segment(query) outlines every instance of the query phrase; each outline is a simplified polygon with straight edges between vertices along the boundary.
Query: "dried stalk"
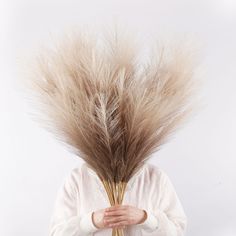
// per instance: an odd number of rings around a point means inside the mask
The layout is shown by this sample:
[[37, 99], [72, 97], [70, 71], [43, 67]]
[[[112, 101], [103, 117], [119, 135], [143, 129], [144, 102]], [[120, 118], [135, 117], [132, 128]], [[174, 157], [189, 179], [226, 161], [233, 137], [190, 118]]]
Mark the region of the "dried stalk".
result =
[[[107, 193], [111, 206], [117, 205], [118, 204], [122, 204], [123, 199], [124, 197], [125, 189], [127, 185], [127, 183], [125, 182], [114, 183], [114, 182], [109, 183], [108, 181], [104, 180], [102, 180], [103, 185]], [[118, 229], [114, 228], [112, 231], [112, 236], [124, 236], [124, 230], [122, 229]]]

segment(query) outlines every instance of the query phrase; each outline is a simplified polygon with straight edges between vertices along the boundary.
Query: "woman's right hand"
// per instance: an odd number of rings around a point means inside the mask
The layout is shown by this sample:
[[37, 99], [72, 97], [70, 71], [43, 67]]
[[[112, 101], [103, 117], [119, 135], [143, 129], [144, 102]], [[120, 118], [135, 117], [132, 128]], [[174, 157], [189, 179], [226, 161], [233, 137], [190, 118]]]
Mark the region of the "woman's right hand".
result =
[[[108, 223], [105, 223], [104, 220], [104, 215], [105, 209], [101, 209], [99, 210], [98, 210], [94, 212], [93, 211], [92, 218], [93, 224], [99, 229], [107, 228], [111, 228], [108, 225]], [[119, 228], [125, 228], [123, 227], [116, 227]]]

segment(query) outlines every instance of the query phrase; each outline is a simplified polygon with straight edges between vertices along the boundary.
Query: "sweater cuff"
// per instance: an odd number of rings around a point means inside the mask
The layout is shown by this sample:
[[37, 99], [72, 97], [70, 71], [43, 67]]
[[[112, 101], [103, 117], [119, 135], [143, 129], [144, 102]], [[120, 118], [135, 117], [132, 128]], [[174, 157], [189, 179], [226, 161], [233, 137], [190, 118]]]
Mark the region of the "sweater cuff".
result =
[[92, 220], [92, 215], [93, 211], [91, 211], [87, 213], [82, 216], [80, 222], [80, 227], [81, 229], [85, 234], [89, 234], [97, 231], [98, 229], [94, 224]]
[[148, 210], [143, 210], [146, 211], [147, 215], [147, 216], [146, 220], [142, 223], [138, 224], [138, 226], [143, 227], [141, 228], [148, 232], [151, 232], [158, 229], [159, 227], [159, 222], [157, 218], [154, 214], [150, 213], [152, 212]]

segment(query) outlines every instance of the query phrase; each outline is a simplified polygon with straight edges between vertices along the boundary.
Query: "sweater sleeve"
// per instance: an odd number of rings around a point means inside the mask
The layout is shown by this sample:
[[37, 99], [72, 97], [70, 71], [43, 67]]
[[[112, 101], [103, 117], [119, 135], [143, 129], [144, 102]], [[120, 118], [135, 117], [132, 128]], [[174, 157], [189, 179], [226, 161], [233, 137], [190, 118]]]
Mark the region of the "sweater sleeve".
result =
[[148, 232], [156, 233], [161, 236], [184, 236], [186, 232], [187, 224], [187, 218], [183, 208], [179, 199], [172, 183], [166, 173], [163, 172], [161, 179], [161, 194], [160, 205], [153, 211], [147, 211], [147, 217], [146, 221], [141, 224], [142, 229]]
[[64, 182], [59, 189], [57, 193], [52, 215], [51, 214], [51, 219], [49, 229], [49, 236], [86, 236], [93, 235], [91, 234], [99, 229], [92, 223], [92, 212], [89, 212], [83, 215], [79, 215], [77, 211], [78, 200], [78, 191], [74, 180], [73, 171], [65, 178]]

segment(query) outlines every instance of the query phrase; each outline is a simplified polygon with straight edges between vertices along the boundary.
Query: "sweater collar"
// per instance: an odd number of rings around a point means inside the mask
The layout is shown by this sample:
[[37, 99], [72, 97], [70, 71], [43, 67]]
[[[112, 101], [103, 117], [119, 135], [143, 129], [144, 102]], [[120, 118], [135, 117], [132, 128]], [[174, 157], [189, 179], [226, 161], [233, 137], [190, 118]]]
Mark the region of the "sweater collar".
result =
[[[144, 163], [136, 173], [132, 176], [128, 182], [126, 187], [126, 191], [129, 191], [132, 187], [135, 181], [139, 175], [143, 172], [146, 167], [146, 163]], [[96, 173], [93, 169], [89, 167], [89, 165], [85, 162], [84, 164], [87, 168], [88, 172], [96, 178], [96, 180], [100, 182], [99, 186], [102, 191], [105, 191], [105, 189], [103, 185], [102, 184], [100, 179]]]

